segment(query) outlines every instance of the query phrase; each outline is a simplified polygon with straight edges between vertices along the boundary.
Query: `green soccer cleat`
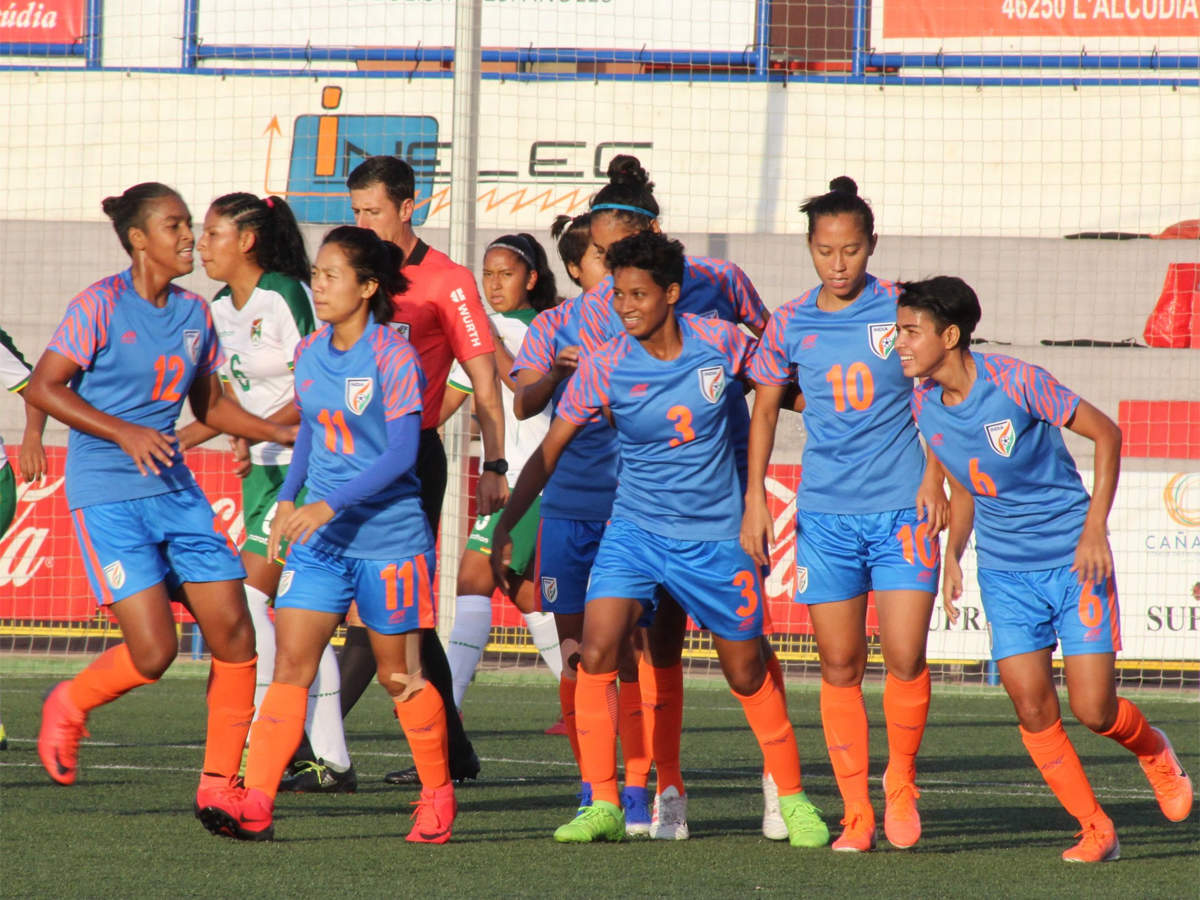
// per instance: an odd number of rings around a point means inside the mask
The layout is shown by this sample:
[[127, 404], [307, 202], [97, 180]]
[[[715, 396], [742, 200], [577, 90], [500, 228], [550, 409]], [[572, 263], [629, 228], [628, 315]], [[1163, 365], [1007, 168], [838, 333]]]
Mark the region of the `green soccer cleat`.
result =
[[625, 823], [623, 811], [614, 804], [604, 801], [594, 801], [590, 807], [581, 808], [575, 818], [570, 822], [556, 829], [554, 836], [555, 840], [562, 843], [586, 843], [600, 841], [621, 841], [625, 836]]
[[830, 833], [828, 827], [820, 817], [820, 810], [809, 801], [805, 793], [802, 791], [797, 794], [779, 797], [780, 811], [787, 828], [789, 842], [792, 846], [813, 848], [824, 847], [830, 841]]

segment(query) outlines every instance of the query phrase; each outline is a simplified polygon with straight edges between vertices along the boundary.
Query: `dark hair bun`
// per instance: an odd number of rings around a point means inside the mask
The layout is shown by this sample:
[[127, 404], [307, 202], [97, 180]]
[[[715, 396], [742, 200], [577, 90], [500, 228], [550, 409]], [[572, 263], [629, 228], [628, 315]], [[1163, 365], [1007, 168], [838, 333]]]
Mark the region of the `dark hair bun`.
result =
[[101, 203], [102, 210], [109, 219], [115, 222], [122, 215], [124, 204], [124, 199], [122, 195], [105, 197]]
[[654, 186], [650, 181], [649, 176], [636, 157], [622, 154], [616, 156], [611, 160], [606, 172], [611, 184], [623, 184], [652, 191]]
[[855, 196], [858, 196], [858, 187], [855, 181], [848, 176], [843, 175], [835, 178], [829, 183], [830, 190]]

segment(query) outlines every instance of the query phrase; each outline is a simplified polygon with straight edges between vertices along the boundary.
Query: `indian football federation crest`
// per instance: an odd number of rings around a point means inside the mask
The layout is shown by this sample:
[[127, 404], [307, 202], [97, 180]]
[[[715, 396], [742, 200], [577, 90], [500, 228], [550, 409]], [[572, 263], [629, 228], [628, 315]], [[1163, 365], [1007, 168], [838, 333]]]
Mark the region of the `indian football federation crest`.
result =
[[541, 584], [544, 601], [549, 604], [553, 604], [557, 601], [558, 593], [557, 577], [542, 576], [541, 580]]
[[1015, 429], [1010, 418], [1001, 421], [985, 424], [985, 430], [990, 447], [999, 455], [1005, 457], [1010, 457], [1016, 441]]
[[249, 337], [252, 346], [256, 347], [261, 346], [263, 334], [263, 317], [258, 317], [251, 322]]
[[387, 324], [406, 339], [410, 339], [410, 323], [394, 321]]
[[881, 359], [887, 359], [894, 348], [897, 335], [897, 326], [895, 322], [868, 324], [869, 345], [872, 353]]
[[725, 384], [725, 369], [721, 366], [699, 368], [698, 375], [700, 392], [706, 401], [715, 404], [720, 400], [724, 392]]
[[345, 378], [345, 400], [347, 408], [355, 415], [361, 415], [367, 408], [373, 396], [374, 381], [371, 377], [363, 378]]
[[184, 329], [182, 334], [184, 350], [193, 365], [197, 364], [200, 350], [201, 332], [195, 329]]
[[122, 563], [118, 560], [103, 567], [103, 571], [106, 579], [111, 587], [118, 590], [125, 584], [126, 576]]
[[795, 589], [797, 594], [801, 594], [805, 593], [808, 587], [809, 580], [808, 569], [804, 566], [796, 566], [795, 572], [796, 576]]
[[286, 594], [292, 585], [294, 577], [294, 570], [288, 569], [281, 574], [277, 592], [278, 596], [282, 596]]

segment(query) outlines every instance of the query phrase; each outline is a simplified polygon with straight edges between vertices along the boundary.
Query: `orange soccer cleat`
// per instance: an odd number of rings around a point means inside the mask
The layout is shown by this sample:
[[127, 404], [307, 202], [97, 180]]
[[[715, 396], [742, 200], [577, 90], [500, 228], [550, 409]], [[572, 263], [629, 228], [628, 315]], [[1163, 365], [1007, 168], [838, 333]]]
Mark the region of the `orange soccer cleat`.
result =
[[423, 788], [420, 800], [415, 803], [416, 808], [413, 813], [414, 825], [406, 839], [408, 842], [440, 844], [446, 843], [452, 835], [452, 827], [457, 811], [457, 804], [452, 783], [448, 782], [439, 788]]
[[75, 782], [77, 774], [79, 744], [83, 736], [90, 736], [86, 730], [86, 713], [78, 709], [67, 694], [70, 682], [64, 681], [55, 686], [46, 697], [42, 709], [42, 718], [38, 741], [38, 751], [41, 762], [52, 779], [60, 784], [69, 785]]
[[847, 852], [866, 852], [874, 849], [876, 844], [876, 824], [874, 812], [869, 804], [851, 804], [846, 807], [845, 815], [841, 822], [845, 827], [842, 833], [831, 846], [834, 851]]
[[906, 849], [915, 845], [921, 837], [921, 822], [916, 803], [920, 793], [913, 781], [891, 777], [891, 767], [884, 772], [883, 783], [886, 800], [884, 820], [884, 831], [888, 841], [896, 848]]
[[1062, 857], [1064, 861], [1076, 863], [1095, 863], [1118, 860], [1120, 856], [1119, 842], [1112, 821], [1102, 815], [1083, 826], [1083, 830], [1076, 835], [1082, 839], [1076, 845], [1063, 852]]
[[1167, 736], [1159, 728], [1152, 728], [1162, 739], [1163, 747], [1158, 754], [1147, 757], [1139, 757], [1139, 762], [1153, 790], [1160, 807], [1166, 818], [1173, 822], [1183, 821], [1190, 813], [1193, 802], [1192, 782], [1180, 763]]

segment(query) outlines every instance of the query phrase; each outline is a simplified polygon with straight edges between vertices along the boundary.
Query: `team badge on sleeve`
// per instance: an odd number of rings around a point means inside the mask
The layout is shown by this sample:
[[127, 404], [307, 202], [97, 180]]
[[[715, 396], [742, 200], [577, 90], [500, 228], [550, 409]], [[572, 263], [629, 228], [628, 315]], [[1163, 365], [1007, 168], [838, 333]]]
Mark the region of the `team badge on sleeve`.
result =
[[723, 394], [725, 386], [725, 369], [721, 366], [699, 368], [698, 373], [700, 391], [705, 400], [714, 404], [720, 400]]
[[1014, 428], [1010, 418], [1001, 421], [985, 424], [985, 431], [990, 446], [999, 456], [1010, 457], [1015, 444], [1016, 437]]
[[872, 353], [881, 359], [887, 359], [894, 348], [897, 335], [897, 327], [895, 322], [868, 324], [869, 345]]
[[125, 584], [126, 576], [122, 563], [118, 560], [102, 568], [107, 581], [112, 588], [118, 590]]
[[558, 591], [557, 579], [555, 577], [543, 576], [541, 579], [541, 584], [543, 596], [547, 603], [552, 604], [557, 601]]
[[393, 321], [393, 322], [388, 323], [391, 328], [406, 339], [410, 339], [410, 323]]
[[184, 349], [190, 361], [193, 365], [198, 362], [201, 337], [201, 331], [193, 329], [184, 329], [182, 334]]
[[374, 382], [372, 378], [368, 377], [363, 378], [345, 378], [345, 400], [347, 408], [355, 415], [361, 415], [369, 405], [373, 395]]

